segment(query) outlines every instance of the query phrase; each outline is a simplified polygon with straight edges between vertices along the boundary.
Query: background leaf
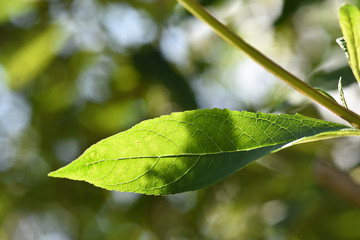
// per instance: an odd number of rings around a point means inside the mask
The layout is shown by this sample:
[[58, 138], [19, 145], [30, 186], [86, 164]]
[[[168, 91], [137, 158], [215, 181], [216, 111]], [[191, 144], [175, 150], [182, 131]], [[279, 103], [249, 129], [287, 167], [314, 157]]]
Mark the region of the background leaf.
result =
[[338, 81], [340, 76], [342, 77], [342, 86], [345, 87], [350, 85], [354, 83], [354, 75], [351, 69], [347, 63], [346, 66], [336, 67], [331, 67], [319, 69], [315, 70], [309, 78], [309, 83], [313, 85], [322, 89], [329, 90], [333, 90], [337, 89], [338, 85]]
[[[171, 95], [175, 102], [181, 102], [181, 107], [185, 110], [189, 110], [196, 109], [197, 107], [194, 94], [189, 84], [184, 77], [179, 75], [169, 63], [165, 61], [165, 60], [159, 51], [150, 46], [144, 46], [140, 51], [136, 53], [133, 57], [134, 66], [138, 69], [142, 78], [144, 82], [159, 82], [162, 84], [170, 91]], [[154, 68], [160, 69], [157, 71], [153, 71]], [[153, 64], [149, 64], [150, 61]]]
[[30, 42], [16, 52], [14, 54], [9, 60], [6, 64], [9, 73], [10, 79], [10, 86], [16, 89], [20, 89], [36, 78], [54, 59], [56, 55], [60, 50], [65, 40], [65, 37], [62, 29], [55, 25], [52, 25], [38, 36]]
[[348, 135], [360, 135], [358, 130], [338, 124], [309, 118], [298, 115], [281, 115], [245, 112], [215, 109], [207, 109], [177, 113], [150, 120], [145, 121], [126, 131], [103, 140], [89, 148], [80, 158], [63, 168], [48, 175], [54, 177], [63, 177], [76, 180], [83, 180], [110, 190], [127, 191], [159, 195], [171, 194], [198, 189], [209, 185], [235, 172], [240, 168], [253, 161], [280, 148], [301, 142]]
[[360, 65], [359, 67], [360, 59], [360, 13], [358, 9], [354, 6], [348, 4], [344, 4], [340, 9], [340, 15], [339, 19], [341, 28], [345, 39], [348, 51], [349, 57], [349, 63], [356, 78], [359, 83], [360, 81]]

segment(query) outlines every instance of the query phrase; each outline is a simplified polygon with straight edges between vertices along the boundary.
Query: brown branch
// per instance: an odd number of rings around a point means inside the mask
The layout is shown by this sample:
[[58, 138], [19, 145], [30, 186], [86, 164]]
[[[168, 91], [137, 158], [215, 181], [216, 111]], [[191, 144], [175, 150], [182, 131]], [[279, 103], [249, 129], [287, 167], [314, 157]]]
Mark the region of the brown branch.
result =
[[340, 196], [349, 202], [356, 205], [356, 206], [360, 207], [360, 185], [356, 184], [349, 176], [338, 169], [328, 162], [323, 160], [317, 160], [314, 165], [314, 170], [315, 176], [318, 182], [323, 186], [333, 191], [336, 195]]

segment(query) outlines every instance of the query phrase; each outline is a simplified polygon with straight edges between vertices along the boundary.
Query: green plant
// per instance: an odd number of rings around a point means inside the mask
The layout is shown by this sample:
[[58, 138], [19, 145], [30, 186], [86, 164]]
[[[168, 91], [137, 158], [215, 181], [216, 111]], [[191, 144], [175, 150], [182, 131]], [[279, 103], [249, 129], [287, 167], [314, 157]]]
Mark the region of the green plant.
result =
[[[339, 90], [343, 105], [338, 104], [334, 99], [325, 92], [312, 87], [285, 70], [249, 45], [211, 15], [195, 0], [178, 0], [181, 4], [193, 14], [213, 28], [218, 35], [247, 54], [266, 69], [297, 90], [330, 110], [350, 123], [352, 127], [298, 115], [280, 115], [260, 113], [238, 112], [228, 110], [210, 109], [181, 112], [142, 122], [126, 131], [105, 139], [92, 146], [76, 160], [68, 165], [48, 175], [52, 177], [59, 177], [85, 181], [110, 190], [126, 191], [157, 195], [173, 194], [186, 191], [195, 190], [212, 184], [235, 172], [240, 168], [261, 157], [295, 144], [345, 136], [360, 136], [360, 116], [347, 108], [340, 81]], [[340, 10], [340, 23], [345, 39], [339, 40], [348, 57], [348, 61], [357, 80], [360, 84], [359, 64], [360, 57], [360, 12], [356, 7], [349, 5], [343, 5]]]

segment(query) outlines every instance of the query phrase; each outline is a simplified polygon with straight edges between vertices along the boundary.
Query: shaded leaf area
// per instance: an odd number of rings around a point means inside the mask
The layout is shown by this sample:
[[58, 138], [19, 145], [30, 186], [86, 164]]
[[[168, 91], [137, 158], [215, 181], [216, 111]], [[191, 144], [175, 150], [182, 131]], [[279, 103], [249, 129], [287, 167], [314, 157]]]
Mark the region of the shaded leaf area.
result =
[[349, 56], [349, 63], [356, 79], [360, 83], [360, 12], [358, 8], [352, 5], [346, 4], [340, 8], [340, 14], [339, 19], [341, 28], [345, 39], [348, 52]]
[[126, 131], [103, 140], [89, 148], [85, 153], [72, 163], [65, 167], [48, 175], [54, 177], [63, 177], [76, 180], [85, 180], [97, 186], [111, 190], [126, 191], [159, 195], [171, 194], [198, 189], [210, 185], [235, 172], [240, 168], [257, 159], [297, 140], [319, 140], [323, 138], [351, 135], [359, 135], [359, 131], [345, 126], [329, 122], [304, 117], [300, 115], [280, 115], [213, 109], [205, 109], [172, 114], [155, 119], [145, 121]]

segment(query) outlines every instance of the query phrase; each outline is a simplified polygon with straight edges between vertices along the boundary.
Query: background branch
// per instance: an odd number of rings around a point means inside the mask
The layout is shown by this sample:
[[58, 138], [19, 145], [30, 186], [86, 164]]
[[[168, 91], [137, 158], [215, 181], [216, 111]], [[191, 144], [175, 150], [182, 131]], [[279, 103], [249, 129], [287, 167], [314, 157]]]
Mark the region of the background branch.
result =
[[316, 160], [314, 166], [314, 173], [317, 181], [324, 187], [329, 189], [337, 195], [340, 196], [349, 202], [356, 205], [356, 206], [360, 207], [360, 185], [356, 184], [348, 175], [344, 173], [328, 162], [323, 160]]

